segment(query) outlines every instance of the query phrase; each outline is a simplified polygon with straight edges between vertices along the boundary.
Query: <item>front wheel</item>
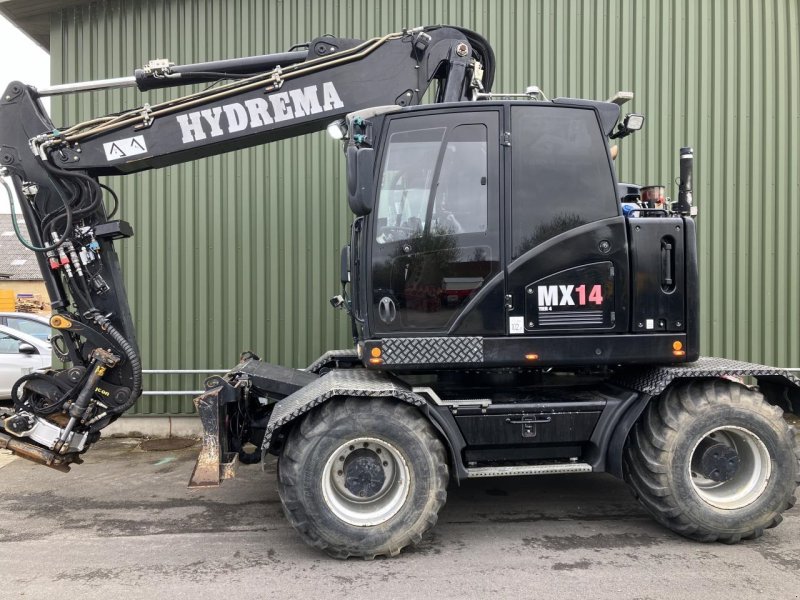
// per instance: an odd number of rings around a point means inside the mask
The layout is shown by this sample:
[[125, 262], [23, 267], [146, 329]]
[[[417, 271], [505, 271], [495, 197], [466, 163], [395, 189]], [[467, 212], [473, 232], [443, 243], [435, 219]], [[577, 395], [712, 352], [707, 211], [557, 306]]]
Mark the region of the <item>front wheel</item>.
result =
[[783, 512], [795, 505], [794, 493], [798, 484], [800, 451], [794, 429], [787, 424], [780, 409], [765, 402], [760, 393], [729, 381], [716, 379], [693, 381], [672, 386], [662, 398], [650, 404], [632, 431], [625, 450], [625, 477], [641, 504], [662, 524], [685, 537], [701, 541], [719, 541], [729, 543], [759, 537], [765, 529], [780, 524]]
[[418, 543], [425, 532], [435, 524], [438, 512], [445, 502], [448, 473], [445, 451], [428, 420], [414, 407], [393, 399], [351, 399], [330, 401], [308, 414], [290, 434], [279, 459], [278, 491], [287, 517], [306, 542], [337, 558], [391, 556], [398, 554], [406, 545]]

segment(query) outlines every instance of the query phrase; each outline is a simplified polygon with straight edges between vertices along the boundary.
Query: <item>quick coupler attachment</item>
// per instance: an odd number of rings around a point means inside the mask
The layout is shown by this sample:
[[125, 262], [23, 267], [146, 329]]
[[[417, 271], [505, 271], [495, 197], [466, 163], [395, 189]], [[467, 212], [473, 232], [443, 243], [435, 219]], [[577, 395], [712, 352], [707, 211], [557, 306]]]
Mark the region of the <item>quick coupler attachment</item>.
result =
[[9, 450], [14, 454], [20, 457], [49, 467], [62, 472], [70, 472], [70, 467], [68, 463], [69, 458], [60, 456], [51, 451], [36, 445], [12, 437], [4, 433], [0, 432], [0, 449], [5, 449]]
[[228, 405], [235, 407], [242, 389], [231, 385], [219, 377], [210, 377], [205, 383], [207, 391], [197, 397], [193, 401], [203, 426], [202, 447], [188, 485], [190, 487], [218, 487], [222, 480], [234, 478], [239, 453], [230, 451], [226, 414]]

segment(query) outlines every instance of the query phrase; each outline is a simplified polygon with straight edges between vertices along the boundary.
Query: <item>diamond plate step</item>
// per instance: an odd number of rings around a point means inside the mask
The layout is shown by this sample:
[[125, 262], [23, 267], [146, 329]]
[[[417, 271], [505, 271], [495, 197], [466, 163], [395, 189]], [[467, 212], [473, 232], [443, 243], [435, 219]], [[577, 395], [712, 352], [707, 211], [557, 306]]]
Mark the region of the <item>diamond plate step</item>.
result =
[[592, 466], [586, 463], [565, 463], [561, 464], [491, 467], [483, 467], [467, 469], [469, 479], [470, 478], [516, 476], [524, 476], [557, 474], [580, 473], [592, 472]]

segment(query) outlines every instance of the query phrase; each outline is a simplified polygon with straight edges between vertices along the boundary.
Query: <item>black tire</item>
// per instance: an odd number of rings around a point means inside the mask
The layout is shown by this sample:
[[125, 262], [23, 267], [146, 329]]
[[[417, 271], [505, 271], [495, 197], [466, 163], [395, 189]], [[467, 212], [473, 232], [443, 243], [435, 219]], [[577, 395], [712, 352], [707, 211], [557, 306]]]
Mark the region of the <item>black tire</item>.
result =
[[[678, 534], [697, 541], [733, 543], [761, 536], [766, 528], [774, 527], [782, 521], [781, 514], [795, 504], [794, 492], [799, 482], [800, 443], [793, 428], [785, 422], [781, 409], [765, 402], [763, 395], [744, 386], [722, 379], [705, 379], [674, 385], [658, 400], [651, 403], [631, 432], [625, 451], [624, 471], [626, 479], [638, 500], [657, 521]], [[768, 478], [765, 482], [757, 477], [749, 481], [763, 481], [731, 506], [723, 508], [703, 495], [707, 491], [697, 486], [697, 469], [692, 467], [691, 458], [701, 439], [710, 439], [706, 434], [718, 429], [725, 434], [725, 429], [754, 440], [752, 446], [767, 451], [769, 459], [760, 461], [768, 470], [752, 468], [752, 472]], [[710, 487], [720, 484], [713, 480]]]
[[[278, 490], [288, 520], [306, 542], [336, 558], [359, 557], [369, 559], [379, 556], [396, 556], [406, 545], [419, 543], [426, 531], [435, 525], [439, 511], [446, 501], [448, 470], [445, 450], [428, 420], [414, 407], [395, 399], [349, 399], [329, 401], [305, 416], [289, 435], [279, 459]], [[323, 477], [329, 477], [329, 459], [351, 440], [358, 438], [374, 438], [383, 441], [404, 460], [409, 475], [406, 495], [396, 513], [379, 525], [355, 525], [342, 520], [330, 506], [323, 491]]]

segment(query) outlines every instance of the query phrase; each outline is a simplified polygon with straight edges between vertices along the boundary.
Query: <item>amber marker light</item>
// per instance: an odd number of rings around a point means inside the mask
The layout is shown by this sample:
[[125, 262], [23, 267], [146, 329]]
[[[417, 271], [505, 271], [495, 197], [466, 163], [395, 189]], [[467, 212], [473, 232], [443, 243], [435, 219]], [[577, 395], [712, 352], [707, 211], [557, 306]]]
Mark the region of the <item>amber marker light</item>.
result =
[[683, 349], [683, 345], [681, 341], [677, 340], [672, 343], [673, 355], [677, 357], [684, 356], [687, 354]]
[[534, 361], [539, 359], [539, 355], [535, 353], [529, 353], [525, 355], [525, 357], [527, 360]]
[[381, 348], [378, 345], [369, 349], [369, 353], [370, 357], [368, 360], [369, 363], [373, 365], [379, 365], [383, 363], [382, 352]]

